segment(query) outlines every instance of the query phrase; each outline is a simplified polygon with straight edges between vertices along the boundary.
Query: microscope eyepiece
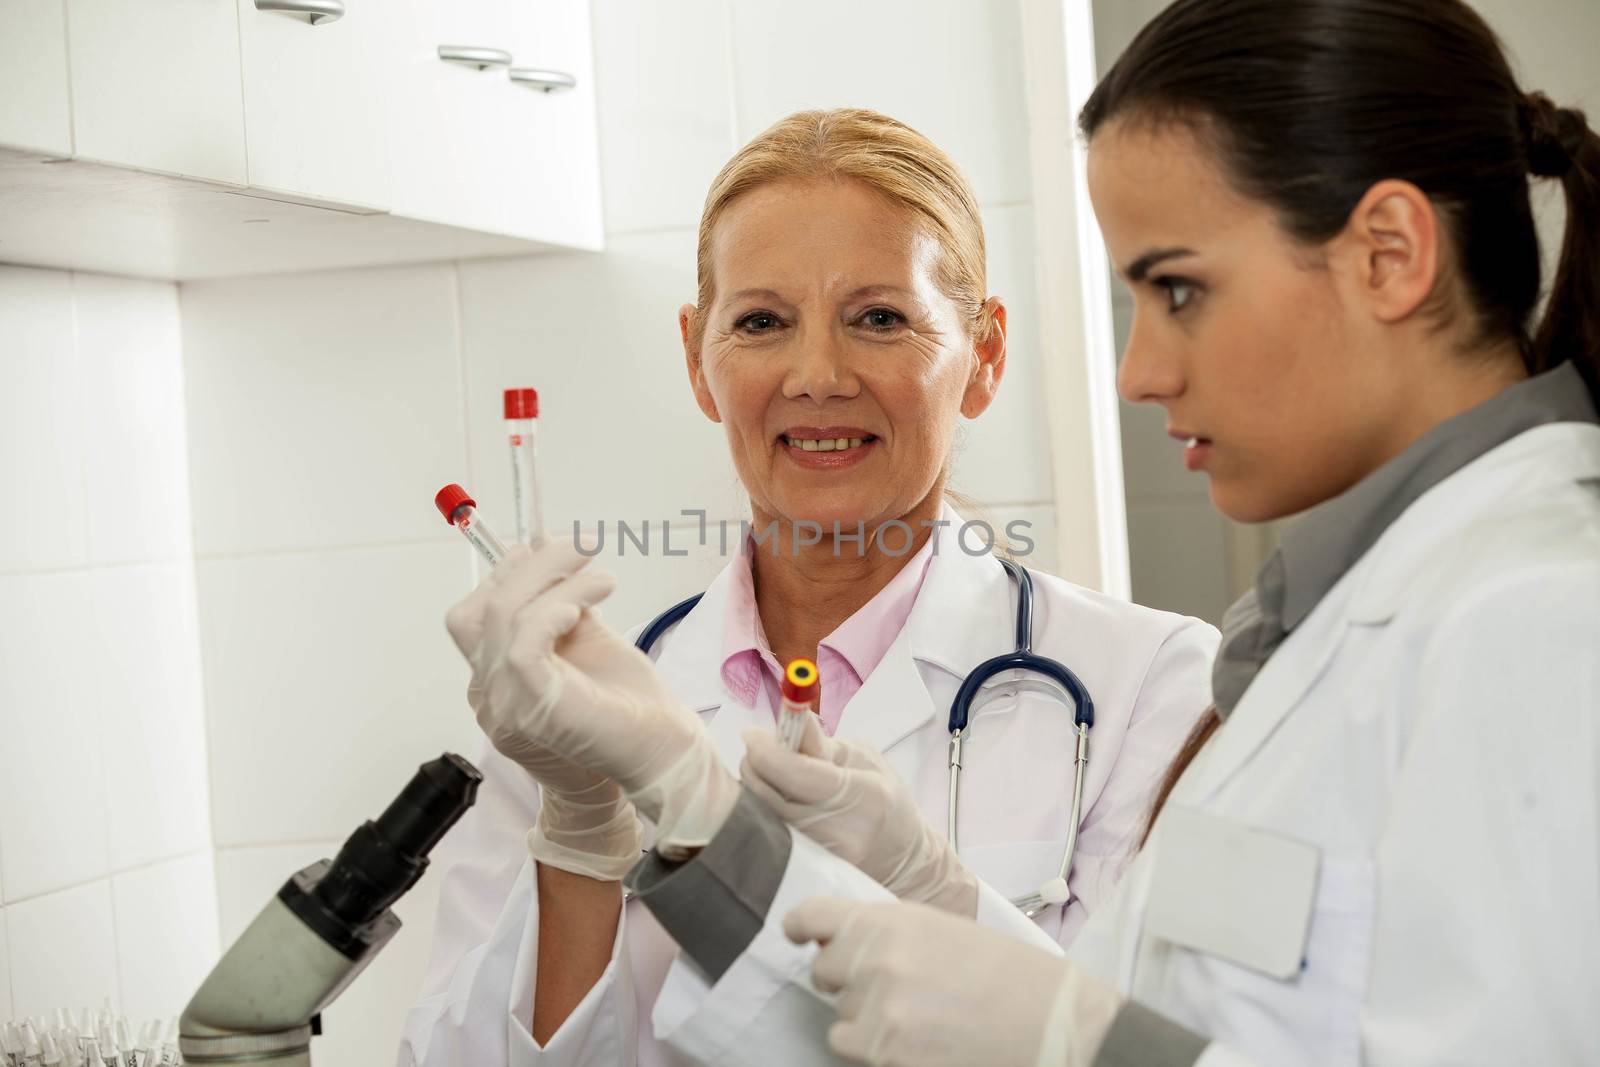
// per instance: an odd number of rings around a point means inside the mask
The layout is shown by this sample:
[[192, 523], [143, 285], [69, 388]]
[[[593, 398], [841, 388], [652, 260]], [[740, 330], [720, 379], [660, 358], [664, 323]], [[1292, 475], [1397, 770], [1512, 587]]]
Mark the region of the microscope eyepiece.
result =
[[449, 752], [423, 765], [378, 819], [366, 822], [348, 838], [331, 864], [324, 861], [298, 872], [281, 889], [278, 897], [328, 944], [353, 959], [362, 954], [374, 939], [373, 924], [418, 880], [428, 865], [427, 854], [473, 803], [483, 775], [462, 757]]

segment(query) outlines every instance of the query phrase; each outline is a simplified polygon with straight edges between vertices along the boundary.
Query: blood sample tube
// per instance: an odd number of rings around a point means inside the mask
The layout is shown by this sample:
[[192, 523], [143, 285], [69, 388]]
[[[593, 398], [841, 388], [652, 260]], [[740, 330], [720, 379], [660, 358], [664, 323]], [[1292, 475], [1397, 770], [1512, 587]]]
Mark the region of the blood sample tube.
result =
[[786, 749], [794, 751], [799, 749], [804, 732], [806, 716], [812, 713], [811, 702], [817, 691], [819, 673], [816, 664], [808, 658], [797, 658], [788, 663], [781, 685], [782, 702], [777, 727], [779, 741]]
[[476, 512], [476, 503], [460, 485], [448, 484], [436, 494], [435, 501], [436, 506], [448, 524], [457, 527], [466, 538], [482, 555], [491, 566], [497, 564], [507, 553], [508, 549], [500, 538]]
[[537, 390], [530, 388], [515, 388], [504, 391], [504, 413], [510, 451], [518, 540], [525, 544], [535, 545], [543, 538], [545, 530], [536, 468], [538, 400]]

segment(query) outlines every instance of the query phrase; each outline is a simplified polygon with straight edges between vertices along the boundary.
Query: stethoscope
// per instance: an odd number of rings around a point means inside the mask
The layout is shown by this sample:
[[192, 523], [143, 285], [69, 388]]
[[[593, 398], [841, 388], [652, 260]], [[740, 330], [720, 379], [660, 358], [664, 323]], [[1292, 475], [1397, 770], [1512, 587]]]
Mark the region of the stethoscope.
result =
[[[1066, 879], [1074, 856], [1082, 814], [1084, 782], [1088, 763], [1088, 737], [1094, 716], [1093, 701], [1080, 679], [1066, 665], [1032, 651], [1033, 586], [1028, 570], [1011, 560], [999, 559], [1017, 590], [1015, 650], [983, 662], [967, 675], [952, 702], [948, 725], [950, 735], [948, 764], [949, 770], [947, 836], [953, 848], [958, 848], [957, 817], [963, 742], [969, 732], [971, 707], [985, 681], [1008, 670], [1030, 672], [1048, 678], [1067, 692], [1075, 707], [1076, 748], [1069, 832], [1057, 876], [1036, 890], [1010, 901], [1031, 918], [1050, 906], [1065, 904], [1069, 897]], [[697, 594], [667, 609], [650, 622], [636, 640], [636, 646], [648, 656], [659, 638], [691, 612], [704, 594]]]

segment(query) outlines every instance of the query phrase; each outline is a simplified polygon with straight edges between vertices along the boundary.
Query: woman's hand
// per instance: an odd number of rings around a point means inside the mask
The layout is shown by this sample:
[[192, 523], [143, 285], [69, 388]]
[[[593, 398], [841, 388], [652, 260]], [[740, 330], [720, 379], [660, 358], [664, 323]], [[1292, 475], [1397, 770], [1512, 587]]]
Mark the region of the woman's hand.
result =
[[612, 591], [615, 581], [605, 572], [584, 569], [588, 560], [571, 545], [550, 541], [536, 549], [515, 548], [476, 591], [450, 611], [446, 624], [474, 670], [469, 696], [480, 726], [497, 749], [556, 791], [591, 788], [596, 778], [613, 781], [658, 828], [657, 846], [666, 855], [704, 845], [721, 825], [737, 797], [738, 786], [720, 765], [700, 723], [665, 687], [647, 657], [603, 624], [592, 609]]
[[828, 1045], [841, 1057], [876, 1067], [955, 1067], [979, 1063], [996, 1067], [1090, 1067], [1124, 999], [1063, 959], [971, 922], [919, 905], [815, 898], [798, 905], [784, 920], [784, 932], [795, 943], [816, 941], [822, 946], [813, 963], [813, 982], [821, 992], [837, 994], [839, 1020], [829, 1030]]
[[[540, 806], [536, 823], [526, 838], [530, 854], [541, 864], [602, 881], [619, 881], [639, 858], [642, 836], [634, 806], [615, 782], [568, 760], [529, 737], [507, 734], [494, 741], [496, 748], [526, 770], [540, 785]], [[507, 572], [497, 566], [474, 591], [452, 608], [447, 617], [447, 628], [460, 651], [473, 667], [466, 698], [481, 725], [489, 715], [486, 665], [492, 654], [485, 641], [489, 605]], [[600, 597], [608, 594], [603, 576], [591, 580]], [[514, 549], [510, 558], [523, 559], [532, 554], [525, 549]], [[506, 640], [499, 632], [495, 640]]]
[[898, 897], [922, 902], [971, 919], [976, 914], [978, 898], [977, 879], [965, 868], [947, 841], [926, 824], [907, 786], [887, 765], [880, 754], [868, 747], [825, 737], [814, 715], [808, 715], [800, 751], [783, 749], [771, 732], [753, 730], [745, 732], [746, 755], [740, 769], [744, 786], [768, 803], [785, 821], [869, 875]]

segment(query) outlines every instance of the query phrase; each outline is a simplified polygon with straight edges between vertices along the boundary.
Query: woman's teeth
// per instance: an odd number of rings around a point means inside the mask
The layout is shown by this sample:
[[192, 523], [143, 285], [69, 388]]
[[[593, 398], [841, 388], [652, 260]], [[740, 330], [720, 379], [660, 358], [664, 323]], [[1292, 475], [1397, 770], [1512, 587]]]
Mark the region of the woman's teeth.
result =
[[861, 438], [815, 439], [795, 439], [784, 437], [785, 443], [794, 447], [798, 447], [806, 451], [840, 451], [861, 446], [865, 440]]

